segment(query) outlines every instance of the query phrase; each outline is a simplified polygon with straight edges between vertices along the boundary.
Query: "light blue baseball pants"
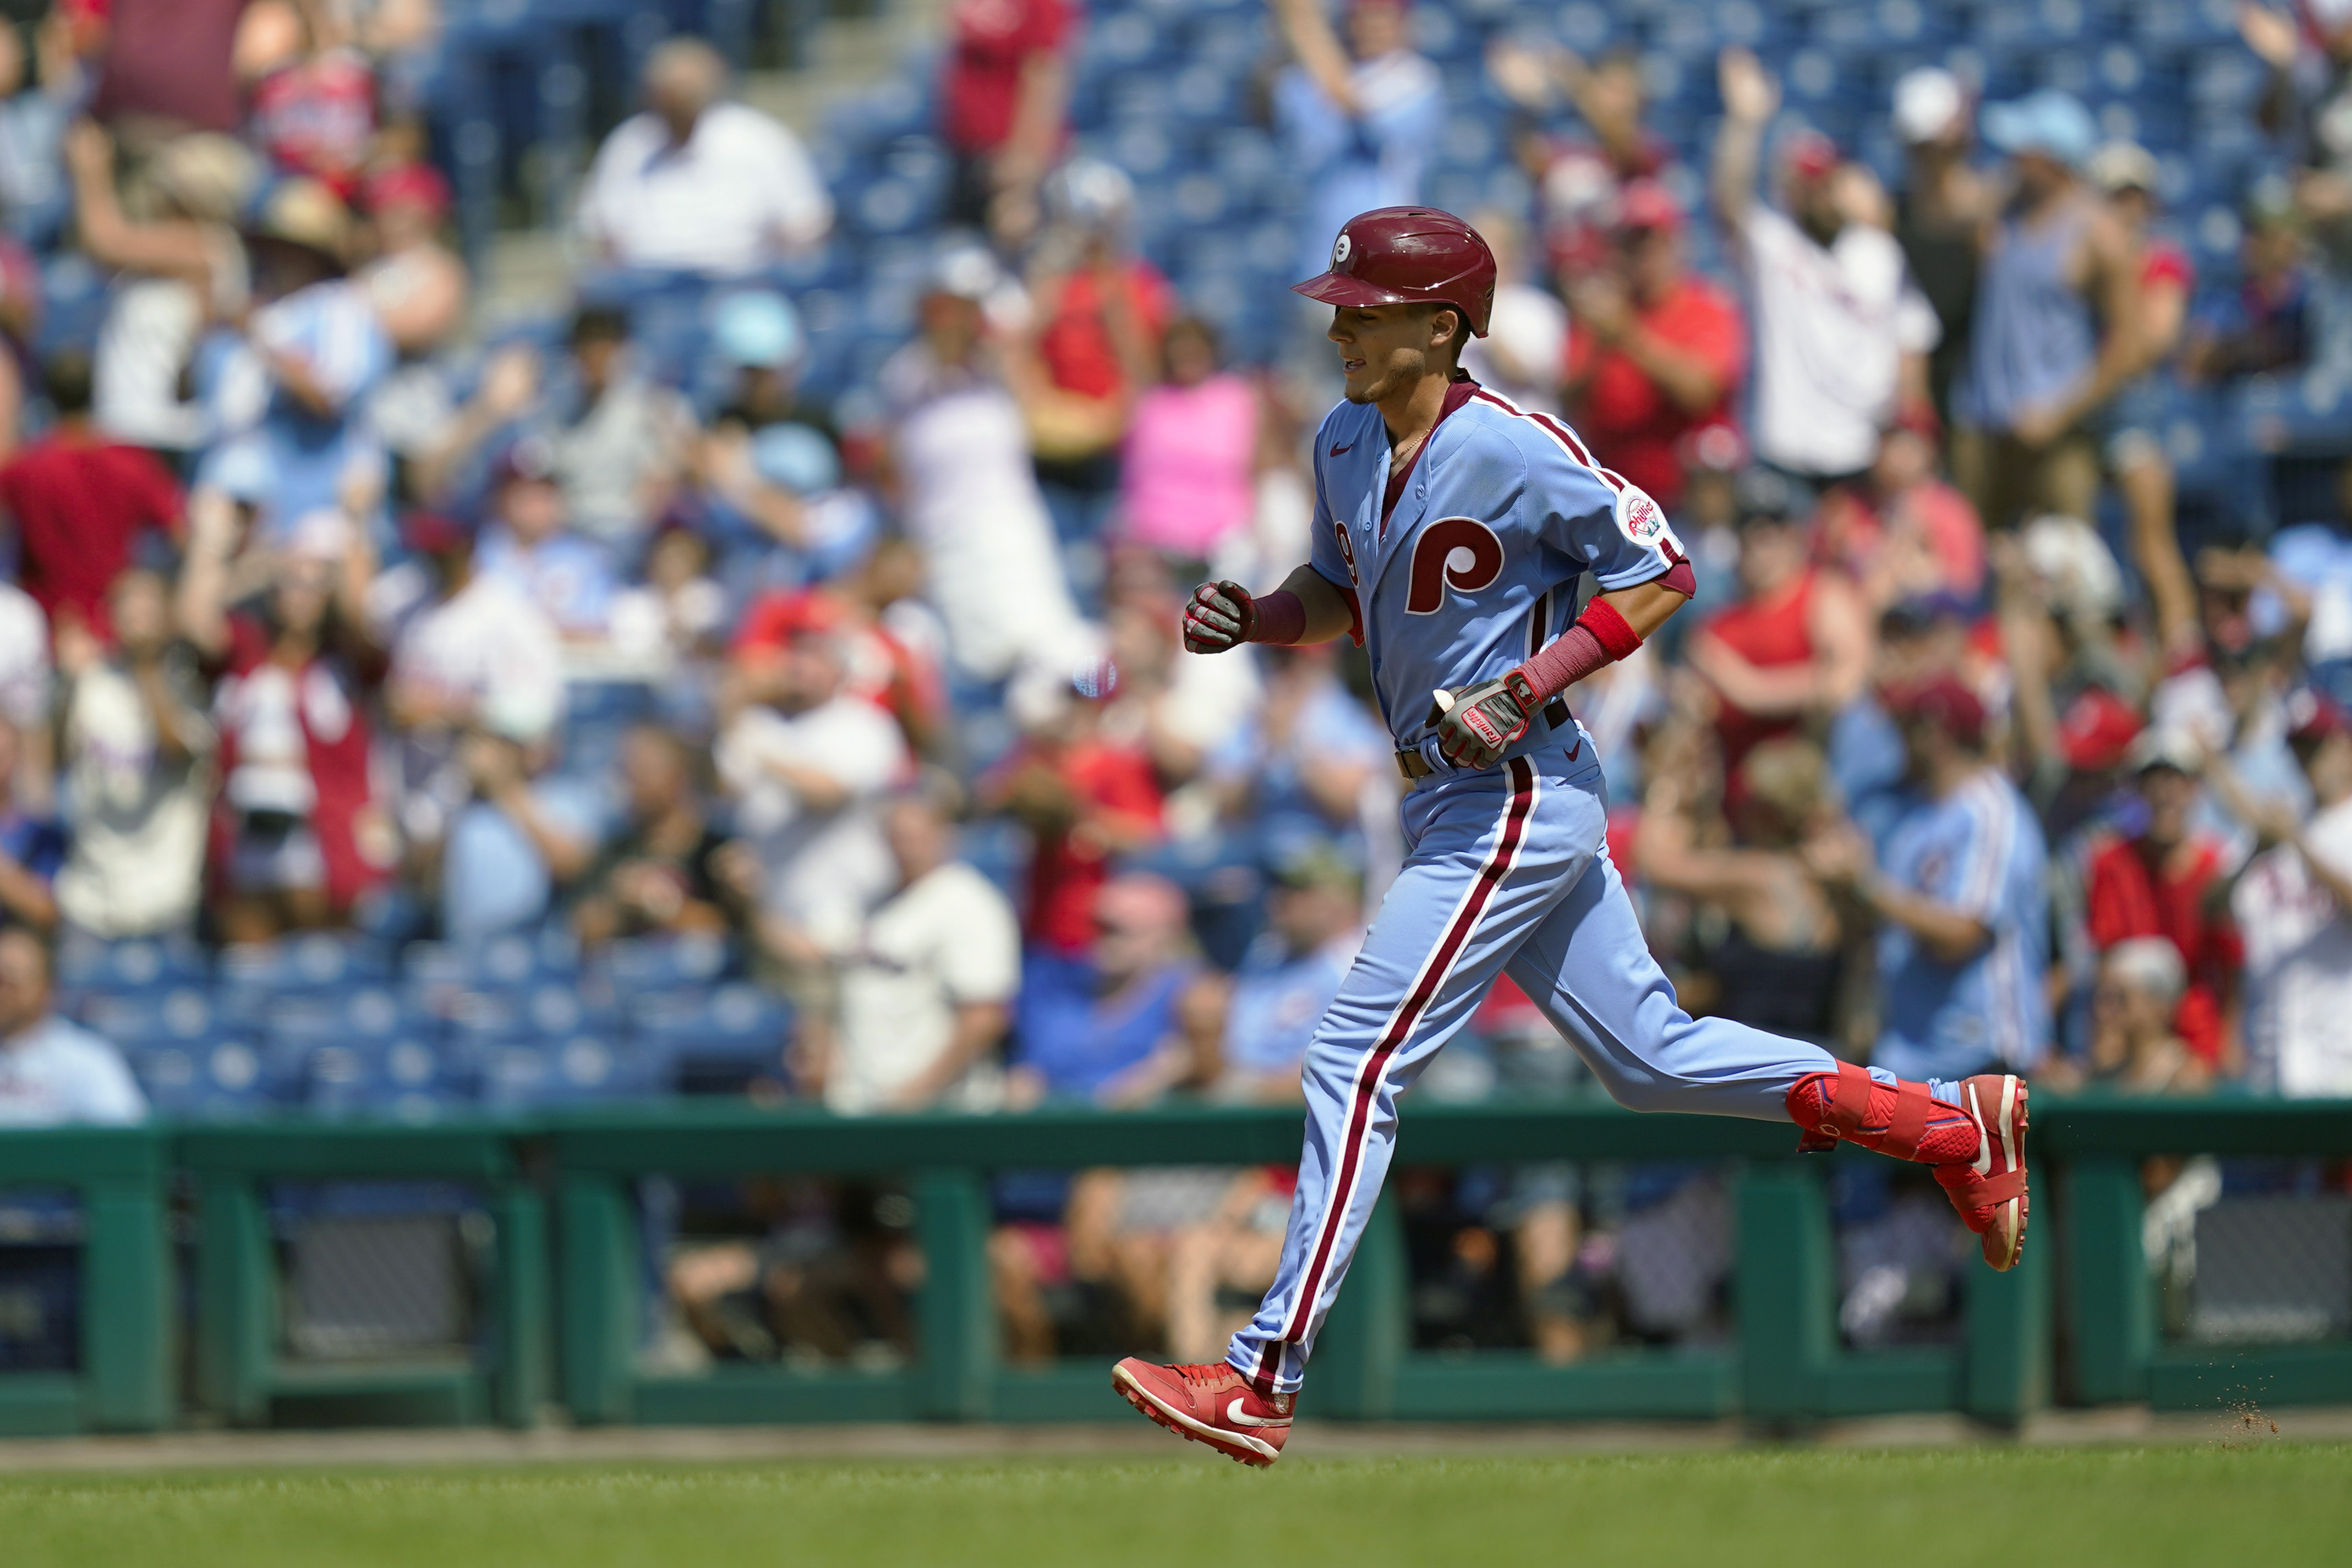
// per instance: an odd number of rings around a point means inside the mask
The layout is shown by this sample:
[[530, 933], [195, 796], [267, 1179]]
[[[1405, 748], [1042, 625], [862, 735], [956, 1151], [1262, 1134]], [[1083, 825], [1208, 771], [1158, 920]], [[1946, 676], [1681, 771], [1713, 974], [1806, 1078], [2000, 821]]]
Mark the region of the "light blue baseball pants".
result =
[[1827, 1051], [1724, 1019], [1695, 1019], [1683, 1010], [1649, 950], [1619, 874], [1606, 852], [1604, 786], [1590, 739], [1570, 728], [1565, 741], [1485, 771], [1424, 781], [1402, 805], [1408, 858], [1308, 1050], [1304, 1074], [1308, 1125], [1277, 1278], [1253, 1322], [1232, 1339], [1228, 1363], [1283, 1392], [1293, 1392], [1383, 1183], [1394, 1141], [1398, 1097], [1473, 1012], [1497, 974], [1507, 970], [1576, 1050], [1616, 1101], [1634, 1110], [1694, 1112], [1786, 1122], [1785, 1093], [1803, 1076], [1838, 1069]]

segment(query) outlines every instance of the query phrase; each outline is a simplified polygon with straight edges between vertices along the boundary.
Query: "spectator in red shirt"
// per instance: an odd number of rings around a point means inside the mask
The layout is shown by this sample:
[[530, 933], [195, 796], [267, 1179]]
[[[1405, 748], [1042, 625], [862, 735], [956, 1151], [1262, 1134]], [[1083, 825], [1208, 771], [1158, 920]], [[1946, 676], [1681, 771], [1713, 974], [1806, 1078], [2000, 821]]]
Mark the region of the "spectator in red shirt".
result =
[[55, 356], [44, 372], [58, 418], [51, 431], [0, 468], [0, 506], [17, 536], [20, 584], [55, 622], [66, 615], [108, 637], [107, 593], [115, 578], [130, 564], [138, 538], [150, 529], [177, 539], [183, 526], [183, 497], [168, 468], [147, 450], [107, 441], [91, 423], [91, 371], [89, 360], [77, 352]]
[[1671, 193], [1653, 181], [1628, 184], [1621, 198], [1613, 265], [1570, 286], [1570, 341], [1564, 397], [1575, 424], [1601, 460], [1671, 511], [1682, 499], [1685, 465], [1703, 432], [1734, 427], [1732, 404], [1746, 369], [1746, 329], [1740, 311], [1726, 293], [1687, 271], [1681, 246], [1682, 213]]
[[182, 632], [219, 683], [215, 701], [221, 798], [213, 825], [212, 852], [222, 937], [231, 943], [268, 941], [291, 931], [342, 923], [359, 896], [383, 878], [397, 856], [391, 821], [373, 801], [369, 704], [385, 671], [385, 654], [370, 633], [366, 601], [374, 562], [361, 528], [341, 513], [313, 512], [292, 529], [267, 593], [250, 609], [227, 606], [237, 519], [226, 497], [203, 491], [177, 597]]
[[1162, 337], [1176, 308], [1175, 293], [1156, 268], [1131, 250], [1134, 188], [1123, 171], [1100, 160], [1080, 157], [1056, 171], [1045, 188], [1051, 225], [1040, 243], [1032, 281], [1034, 328], [1008, 362], [1008, 376], [1027, 418], [1039, 479], [1057, 528], [1066, 538], [1097, 533], [1118, 492], [1120, 450], [1139, 392], [1153, 381]]
[[1036, 189], [1057, 156], [1065, 136], [1069, 73], [1066, 57], [1074, 29], [1074, 9], [1067, 0], [955, 0], [950, 19], [953, 36], [942, 86], [944, 134], [956, 160], [949, 221], [989, 229], [1015, 244], [1034, 225]]
[[1695, 633], [1689, 648], [1690, 665], [1713, 686], [1719, 703], [1717, 727], [1726, 773], [1736, 789], [1740, 764], [1749, 750], [1764, 739], [1794, 733], [1809, 720], [1822, 724], [1857, 698], [1867, 682], [1873, 657], [1871, 626], [1857, 595], [1840, 574], [1820, 570], [1809, 561], [1809, 531], [1790, 483], [1773, 471], [1758, 469], [1743, 476], [1739, 486], [1739, 601], [1711, 616]]
[[324, 5], [299, 5], [275, 8], [284, 16], [277, 35], [264, 43], [248, 25], [247, 41], [252, 56], [240, 63], [257, 75], [250, 92], [251, 133], [281, 172], [319, 179], [348, 204], [356, 197], [376, 132], [376, 84], [370, 60], [341, 34], [345, 31]]
[[1084, 954], [1096, 938], [1096, 896], [1109, 879], [1115, 857], [1157, 840], [1162, 828], [1162, 798], [1149, 756], [1140, 747], [1103, 734], [1102, 715], [1116, 689], [1116, 676], [1108, 664], [1084, 672], [1072, 683], [1066, 712], [1033, 728], [1012, 754], [982, 782], [978, 800], [984, 810], [1007, 813], [1028, 827], [1034, 839], [1024, 935], [1032, 946], [1066, 957]]
[[2200, 1062], [2224, 1076], [2235, 1071], [2237, 1053], [2238, 974], [2242, 965], [2242, 945], [2228, 915], [2230, 856], [2224, 842], [2190, 826], [2199, 794], [2201, 750], [2189, 737], [2160, 728], [2144, 732], [2128, 756], [2147, 821], [2137, 835], [2108, 834], [2090, 852], [2086, 917], [2094, 947], [2103, 953], [2131, 938], [2162, 936], [2178, 948], [2189, 977], [2173, 1025]]

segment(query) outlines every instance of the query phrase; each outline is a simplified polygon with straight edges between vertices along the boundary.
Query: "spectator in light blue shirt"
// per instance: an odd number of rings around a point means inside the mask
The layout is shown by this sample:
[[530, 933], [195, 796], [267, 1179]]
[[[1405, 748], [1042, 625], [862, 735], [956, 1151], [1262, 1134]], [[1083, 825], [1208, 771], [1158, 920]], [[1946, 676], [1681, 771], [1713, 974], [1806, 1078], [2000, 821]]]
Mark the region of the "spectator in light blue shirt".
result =
[[1400, 0], [1356, 0], [1348, 9], [1349, 48], [1343, 50], [1319, 0], [1275, 0], [1275, 9], [1297, 62], [1275, 85], [1275, 114], [1285, 153], [1284, 167], [1299, 189], [1309, 192], [1296, 274], [1307, 277], [1326, 269], [1331, 246], [1344, 223], [1361, 212], [1418, 201], [1423, 172], [1445, 126], [1442, 78], [1433, 63], [1409, 48], [1407, 13]]
[[476, 546], [475, 570], [482, 577], [502, 580], [545, 612], [567, 640], [598, 640], [606, 632], [616, 580], [611, 556], [604, 546], [570, 530], [564, 497], [551, 448], [538, 436], [525, 436], [513, 443], [494, 468], [487, 520]]
[[532, 776], [540, 750], [500, 737], [479, 732], [467, 737], [459, 754], [475, 796], [451, 821], [441, 861], [444, 938], [462, 943], [508, 931], [530, 928], [551, 912], [557, 891], [592, 868], [609, 830], [609, 810], [594, 787], [554, 775]]
[[51, 956], [44, 941], [21, 926], [0, 929], [0, 1127], [25, 1127], [74, 1123], [132, 1124], [146, 1118], [147, 1103], [118, 1051], [110, 1043], [51, 1012]]
[[1234, 978], [1223, 1046], [1222, 1071], [1212, 1091], [1216, 1099], [1243, 1102], [1291, 1101], [1301, 1099], [1301, 1066], [1318, 1021], [1337, 995], [1361, 944], [1361, 879], [1341, 856], [1326, 846], [1297, 852], [1276, 868], [1268, 905], [1268, 929], [1252, 944]]
[[1902, 734], [1912, 792], [1874, 864], [1867, 840], [1850, 826], [1807, 847], [1807, 858], [1823, 880], [1846, 885], [1880, 921], [1879, 956], [1883, 1018], [1873, 1063], [1906, 1079], [1953, 1082], [1986, 1071], [2028, 1071], [2041, 1063], [2052, 1027], [2044, 988], [2050, 948], [2046, 851], [2036, 819], [2017, 789], [1984, 758], [1985, 712], [1979, 698], [1957, 679], [1944, 674], [1888, 693], [1885, 704]]
[[368, 397], [394, 367], [394, 350], [366, 293], [344, 276], [351, 238], [349, 214], [331, 191], [314, 180], [282, 181], [267, 197], [247, 236], [257, 300], [243, 342], [211, 365], [210, 395], [226, 440], [210, 455], [200, 477], [209, 483], [221, 466], [262, 456], [272, 477], [264, 508], [266, 526], [281, 531], [312, 512], [343, 506], [374, 528], [388, 475], [388, 458], [365, 413]]

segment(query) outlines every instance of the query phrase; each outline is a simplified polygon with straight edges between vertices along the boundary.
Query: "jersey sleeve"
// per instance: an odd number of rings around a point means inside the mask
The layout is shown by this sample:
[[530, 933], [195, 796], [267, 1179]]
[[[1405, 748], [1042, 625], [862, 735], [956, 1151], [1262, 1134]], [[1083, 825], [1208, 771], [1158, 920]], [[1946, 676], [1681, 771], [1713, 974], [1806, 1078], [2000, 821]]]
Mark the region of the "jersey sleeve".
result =
[[1540, 538], [1592, 572], [1603, 591], [1624, 588], [1663, 577], [1687, 557], [1661, 507], [1635, 485], [1592, 464], [1574, 436], [1542, 421], [1545, 440], [1525, 440], [1520, 446], [1527, 466], [1525, 503]]

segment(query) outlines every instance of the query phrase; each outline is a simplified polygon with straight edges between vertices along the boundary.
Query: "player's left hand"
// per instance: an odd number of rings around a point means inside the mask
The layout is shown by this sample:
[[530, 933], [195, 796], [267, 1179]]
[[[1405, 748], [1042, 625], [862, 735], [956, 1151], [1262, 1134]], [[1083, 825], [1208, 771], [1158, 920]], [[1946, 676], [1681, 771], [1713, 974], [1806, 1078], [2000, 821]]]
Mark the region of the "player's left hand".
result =
[[1454, 768], [1475, 771], [1498, 764], [1507, 749], [1526, 734], [1540, 704], [1526, 677], [1515, 670], [1503, 677], [1465, 687], [1433, 692], [1429, 723], [1436, 729], [1439, 751]]

